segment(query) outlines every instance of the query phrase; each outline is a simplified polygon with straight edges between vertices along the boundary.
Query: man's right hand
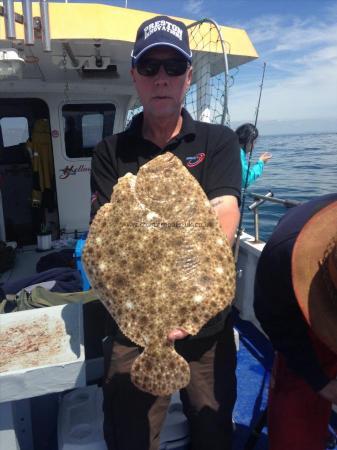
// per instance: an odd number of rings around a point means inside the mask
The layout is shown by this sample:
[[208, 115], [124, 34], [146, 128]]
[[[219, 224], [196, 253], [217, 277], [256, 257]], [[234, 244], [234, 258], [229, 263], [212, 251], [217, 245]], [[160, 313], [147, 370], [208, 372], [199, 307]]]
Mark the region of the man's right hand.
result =
[[183, 339], [188, 336], [189, 332], [188, 334], [185, 330], [178, 328], [170, 331], [168, 335], [168, 339], [170, 342], [174, 342], [175, 340], [179, 340]]
[[319, 396], [320, 395], [327, 400], [332, 403], [337, 404], [337, 380], [331, 380], [325, 387], [318, 392]]

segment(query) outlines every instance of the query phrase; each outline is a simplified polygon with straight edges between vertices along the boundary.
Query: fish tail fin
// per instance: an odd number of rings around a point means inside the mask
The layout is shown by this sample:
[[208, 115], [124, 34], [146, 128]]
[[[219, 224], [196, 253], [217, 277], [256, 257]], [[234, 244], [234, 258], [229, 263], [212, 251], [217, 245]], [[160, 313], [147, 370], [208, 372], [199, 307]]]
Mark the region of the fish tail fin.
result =
[[138, 388], [155, 396], [162, 396], [169, 395], [176, 391], [185, 387], [190, 382], [190, 369], [186, 360], [175, 351], [173, 344], [167, 344], [154, 348], [145, 348], [143, 352], [134, 362], [131, 369], [131, 380]]

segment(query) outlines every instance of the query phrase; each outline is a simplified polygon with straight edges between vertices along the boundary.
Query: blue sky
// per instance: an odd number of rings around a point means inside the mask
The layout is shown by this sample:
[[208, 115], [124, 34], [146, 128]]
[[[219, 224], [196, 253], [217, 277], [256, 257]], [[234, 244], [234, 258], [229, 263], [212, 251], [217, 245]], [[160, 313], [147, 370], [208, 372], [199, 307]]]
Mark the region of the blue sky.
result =
[[[262, 65], [265, 60], [267, 65], [259, 115], [260, 126], [265, 129], [266, 133], [308, 131], [337, 131], [337, 0], [165, 0], [127, 0], [128, 8], [148, 10], [152, 12], [178, 16], [192, 19], [211, 18], [222, 25], [245, 28], [260, 56], [258, 60], [242, 66], [236, 74], [234, 85], [230, 90], [229, 105], [232, 122], [254, 121], [262, 72]], [[125, 1], [106, 1], [95, 2], [123, 6]]]

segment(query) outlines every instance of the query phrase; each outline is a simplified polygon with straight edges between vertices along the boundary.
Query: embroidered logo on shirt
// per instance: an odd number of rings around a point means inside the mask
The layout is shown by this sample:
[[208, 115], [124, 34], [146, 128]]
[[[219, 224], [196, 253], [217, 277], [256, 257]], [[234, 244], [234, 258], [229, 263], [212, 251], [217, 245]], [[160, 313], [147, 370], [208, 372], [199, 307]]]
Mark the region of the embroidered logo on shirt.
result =
[[205, 157], [205, 153], [199, 153], [193, 156], [186, 157], [187, 163], [187, 167], [192, 168], [204, 161]]

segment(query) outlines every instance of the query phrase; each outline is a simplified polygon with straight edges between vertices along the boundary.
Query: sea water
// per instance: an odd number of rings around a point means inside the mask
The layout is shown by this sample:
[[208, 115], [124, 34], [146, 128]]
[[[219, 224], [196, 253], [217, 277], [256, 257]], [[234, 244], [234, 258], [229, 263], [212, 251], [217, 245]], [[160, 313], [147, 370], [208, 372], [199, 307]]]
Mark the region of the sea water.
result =
[[[321, 134], [310, 134], [263, 136], [259, 137], [253, 152], [251, 166], [257, 161], [260, 154], [266, 151], [271, 152], [273, 156], [265, 166], [262, 176], [254, 183], [249, 186], [247, 192], [254, 192], [264, 195], [271, 190], [276, 198], [305, 202], [317, 196], [337, 192], [337, 133]], [[284, 206], [273, 203], [267, 202], [259, 207], [260, 239], [267, 240], [278, 221], [287, 210]], [[254, 214], [247, 209], [254, 200], [247, 194], [245, 202], [243, 221], [243, 227], [246, 232], [254, 235]]]

